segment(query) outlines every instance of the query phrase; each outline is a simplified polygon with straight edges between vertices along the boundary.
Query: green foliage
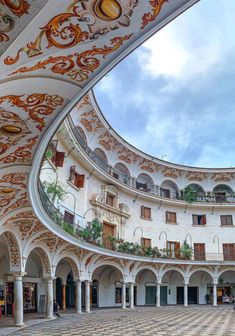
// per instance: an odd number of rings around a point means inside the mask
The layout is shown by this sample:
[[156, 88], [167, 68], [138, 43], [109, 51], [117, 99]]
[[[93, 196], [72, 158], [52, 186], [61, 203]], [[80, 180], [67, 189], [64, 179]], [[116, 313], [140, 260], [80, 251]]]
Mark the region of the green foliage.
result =
[[44, 155], [44, 159], [47, 160], [52, 158], [53, 157], [53, 153], [52, 149], [48, 148], [45, 153]]
[[67, 223], [63, 223], [62, 227], [63, 229], [64, 230], [68, 233], [72, 235], [74, 235], [74, 229], [72, 224]]
[[59, 201], [63, 201], [67, 193], [65, 188], [58, 182], [49, 182], [45, 181], [44, 183], [43, 181], [43, 186], [46, 193], [49, 198], [53, 204], [54, 204], [56, 200]]
[[182, 245], [180, 249], [181, 258], [186, 260], [190, 260], [192, 256], [192, 247], [185, 241], [187, 240], [185, 240]]
[[192, 203], [197, 201], [197, 194], [194, 189], [190, 186], [187, 186], [184, 190], [183, 195], [183, 199], [189, 203]]
[[96, 218], [95, 219], [87, 224], [87, 227], [79, 232], [79, 236], [85, 240], [89, 242], [97, 243], [101, 243], [101, 240], [103, 232], [103, 226], [101, 222]]

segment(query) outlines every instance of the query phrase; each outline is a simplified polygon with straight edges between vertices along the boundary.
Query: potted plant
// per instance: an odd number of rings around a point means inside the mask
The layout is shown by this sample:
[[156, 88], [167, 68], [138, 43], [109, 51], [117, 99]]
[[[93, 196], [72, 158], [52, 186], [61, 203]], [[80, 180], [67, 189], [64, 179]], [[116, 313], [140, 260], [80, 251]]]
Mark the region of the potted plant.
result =
[[197, 194], [194, 189], [191, 186], [187, 186], [184, 190], [183, 194], [183, 198], [186, 202], [191, 203], [196, 202], [197, 200]]
[[63, 185], [58, 182], [49, 182], [45, 181], [44, 183], [43, 181], [43, 186], [46, 193], [53, 204], [55, 204], [55, 201], [59, 202], [60, 201], [64, 200], [65, 197], [67, 193], [66, 189], [63, 186]]
[[180, 251], [181, 259], [190, 260], [192, 256], [192, 247], [185, 241], [187, 240], [185, 240], [182, 245], [180, 249]]

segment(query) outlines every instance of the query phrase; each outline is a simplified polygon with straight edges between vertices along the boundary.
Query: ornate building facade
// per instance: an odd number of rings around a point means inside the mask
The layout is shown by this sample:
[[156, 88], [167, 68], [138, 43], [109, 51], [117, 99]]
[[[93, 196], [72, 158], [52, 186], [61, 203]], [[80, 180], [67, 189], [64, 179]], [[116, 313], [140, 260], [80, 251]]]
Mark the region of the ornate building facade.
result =
[[[49, 319], [53, 317], [53, 297], [57, 300], [62, 308], [75, 307], [77, 313], [90, 311], [91, 307], [105, 307], [118, 306], [133, 309], [135, 305], [190, 304], [214, 304], [229, 302], [234, 294], [235, 279], [234, 275], [235, 245], [233, 232], [234, 211], [235, 169], [208, 169], [187, 167], [165, 162], [141, 152], [123, 140], [107, 122], [100, 111], [90, 90], [97, 81], [118, 62], [156, 31], [198, 1], [194, 0], [165, 1], [127, 0], [100, 1], [90, 0], [65, 2], [56, 0], [36, 1], [0, 1], [0, 6], [2, 21], [0, 25], [1, 69], [0, 124], [0, 307], [3, 314], [14, 315], [16, 325], [21, 326], [24, 322], [24, 313], [32, 311], [44, 312]], [[87, 227], [94, 224], [97, 231], [101, 222], [103, 231], [99, 239], [90, 239]]]

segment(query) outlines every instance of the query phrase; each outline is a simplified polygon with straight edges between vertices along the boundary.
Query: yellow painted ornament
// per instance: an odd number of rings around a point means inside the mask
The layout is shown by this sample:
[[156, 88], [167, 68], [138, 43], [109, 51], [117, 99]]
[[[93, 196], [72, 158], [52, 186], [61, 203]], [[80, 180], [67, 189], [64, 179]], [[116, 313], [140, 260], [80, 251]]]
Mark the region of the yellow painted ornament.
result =
[[95, 3], [94, 8], [94, 10], [97, 16], [101, 19], [107, 21], [115, 20], [119, 18], [120, 17], [122, 13], [122, 9], [118, 1], [116, 0], [99, 0]]
[[14, 134], [18, 134], [22, 132], [22, 129], [19, 127], [12, 125], [6, 125], [4, 126], [0, 129], [4, 132]]

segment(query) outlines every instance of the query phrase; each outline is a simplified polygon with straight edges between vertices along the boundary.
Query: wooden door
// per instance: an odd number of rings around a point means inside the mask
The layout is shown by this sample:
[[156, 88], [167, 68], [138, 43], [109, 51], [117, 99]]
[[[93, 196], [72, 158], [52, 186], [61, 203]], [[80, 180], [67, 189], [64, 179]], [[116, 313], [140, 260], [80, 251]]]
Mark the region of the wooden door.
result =
[[194, 243], [194, 259], [197, 260], [205, 260], [205, 244], [203, 243]]
[[111, 237], [115, 237], [115, 226], [107, 223], [104, 223], [103, 226], [103, 243], [106, 248], [111, 249], [112, 249], [112, 245], [109, 239], [107, 238], [111, 236]]
[[235, 260], [235, 245], [233, 244], [223, 244], [223, 248], [224, 260]]

